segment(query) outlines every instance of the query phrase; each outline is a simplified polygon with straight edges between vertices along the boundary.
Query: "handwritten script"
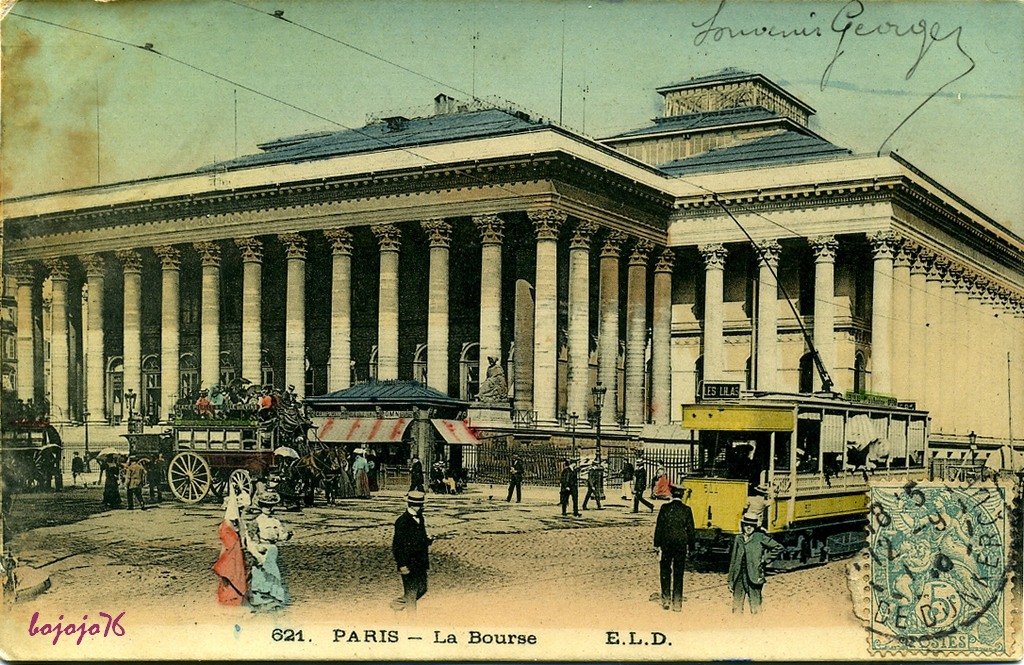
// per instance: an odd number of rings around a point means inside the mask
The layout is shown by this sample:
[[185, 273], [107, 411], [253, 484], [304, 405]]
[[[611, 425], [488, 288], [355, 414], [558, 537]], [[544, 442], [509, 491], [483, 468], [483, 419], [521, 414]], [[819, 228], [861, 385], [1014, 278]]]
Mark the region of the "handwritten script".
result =
[[808, 13], [808, 23], [794, 26], [757, 25], [753, 27], [738, 27], [724, 23], [721, 17], [728, 1], [721, 0], [713, 14], [704, 21], [690, 24], [698, 31], [693, 39], [694, 46], [702, 46], [709, 42], [746, 38], [786, 39], [791, 38], [831, 38], [835, 40], [835, 49], [820, 77], [820, 89], [824, 90], [828, 85], [835, 66], [846, 53], [845, 47], [858, 38], [873, 36], [890, 36], [899, 39], [914, 39], [918, 47], [916, 56], [905, 74], [905, 80], [911, 80], [935, 44], [951, 40], [959, 52], [970, 63], [965, 70], [948, 80], [932, 92], [919, 104], [892, 130], [879, 147], [879, 153], [889, 140], [923, 107], [946, 88], [974, 71], [976, 63], [962, 46], [963, 27], [959, 25], [947, 30], [938, 23], [923, 18], [915, 22], [901, 24], [886, 20], [861, 20], [867, 10], [862, 0], [851, 0], [842, 6], [826, 26], [814, 10]]

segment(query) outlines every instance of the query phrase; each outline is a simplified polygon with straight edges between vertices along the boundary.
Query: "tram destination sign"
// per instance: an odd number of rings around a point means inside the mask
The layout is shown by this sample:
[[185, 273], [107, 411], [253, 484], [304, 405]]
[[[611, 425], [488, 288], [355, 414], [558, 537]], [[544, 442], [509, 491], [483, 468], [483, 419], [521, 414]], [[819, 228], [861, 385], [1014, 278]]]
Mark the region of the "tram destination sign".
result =
[[701, 386], [701, 401], [706, 401], [728, 399], [738, 399], [740, 396], [741, 384], [737, 382], [702, 381]]

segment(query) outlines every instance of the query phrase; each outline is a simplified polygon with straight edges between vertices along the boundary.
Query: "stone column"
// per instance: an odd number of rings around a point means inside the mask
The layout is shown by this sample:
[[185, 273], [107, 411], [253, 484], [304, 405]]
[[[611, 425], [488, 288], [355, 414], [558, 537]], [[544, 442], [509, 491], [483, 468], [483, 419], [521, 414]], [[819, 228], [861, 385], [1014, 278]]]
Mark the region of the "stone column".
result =
[[558, 353], [557, 304], [558, 234], [567, 217], [565, 213], [552, 209], [529, 211], [528, 216], [534, 226], [536, 239], [535, 317], [534, 333], [534, 409], [540, 422], [554, 422], [557, 418], [557, 365]]
[[[123, 276], [123, 388], [124, 392], [133, 391], [136, 396], [136, 408], [142, 409], [141, 401], [143, 389], [141, 367], [141, 324], [142, 290], [141, 257], [137, 250], [119, 250], [116, 255], [122, 266]], [[126, 411], [123, 417], [128, 418], [130, 414]]]
[[589, 357], [590, 341], [589, 312], [590, 292], [589, 275], [590, 243], [596, 228], [592, 223], [582, 222], [575, 227], [570, 243], [569, 258], [568, 329], [567, 407], [569, 413], [577, 412], [581, 423], [585, 422], [591, 401], [589, 379]]
[[934, 431], [938, 430], [938, 422], [935, 420], [942, 388], [940, 355], [941, 351], [940, 320], [940, 304], [941, 282], [946, 266], [945, 261], [930, 253], [927, 258], [926, 289], [926, 316], [925, 363], [923, 367], [926, 376], [923, 408], [929, 411], [933, 420], [931, 426]]
[[892, 376], [892, 392], [900, 400], [909, 400], [911, 371], [910, 360], [910, 329], [911, 325], [910, 314], [910, 271], [912, 260], [912, 246], [904, 240], [898, 247], [893, 264], [892, 293]]
[[[953, 316], [950, 326], [955, 344], [960, 344], [964, 340], [970, 339], [971, 333], [968, 322], [970, 278], [966, 270], [959, 269], [957, 273], [954, 288]], [[954, 380], [948, 384], [952, 390], [952, 403], [957, 414], [957, 421], [962, 427], [967, 422], [959, 405], [967, 404], [973, 398], [964, 380]], [[958, 377], [967, 377], [972, 370], [967, 354], [955, 350], [951, 360], [953, 364], [953, 376]], [[970, 429], [962, 430], [962, 433], [968, 433]]]
[[943, 389], [940, 394], [941, 398], [939, 403], [940, 413], [944, 416], [938, 420], [944, 432], [957, 434], [957, 422], [963, 420], [958, 416], [959, 408], [955, 395], [956, 389], [948, 379], [950, 374], [956, 371], [956, 357], [959, 352], [958, 348], [962, 338], [957, 337], [955, 322], [957, 306], [956, 301], [956, 284], [962, 271], [951, 263], [941, 283], [940, 328], [941, 339], [939, 356], [932, 360], [943, 366]]
[[502, 286], [502, 249], [504, 221], [496, 215], [473, 216], [473, 221], [481, 235], [481, 283], [480, 306], [479, 356], [482, 368], [488, 357], [494, 357], [503, 362], [503, 355], [501, 331], [502, 318], [501, 314]]
[[705, 286], [704, 323], [703, 380], [711, 380], [722, 379], [724, 371], [724, 333], [723, 326], [724, 304], [724, 269], [727, 251], [721, 243], [703, 245], [698, 248], [705, 262], [706, 277]]
[[929, 264], [929, 256], [919, 249], [914, 254], [909, 273], [910, 287], [909, 317], [910, 321], [908, 348], [908, 396], [922, 406], [925, 400], [926, 382], [925, 367], [929, 360], [926, 354], [927, 323], [926, 310], [927, 306], [926, 275]]
[[647, 297], [647, 263], [652, 247], [650, 242], [638, 239], [629, 257], [627, 279], [625, 382], [625, 416], [633, 425], [640, 425], [647, 421], [644, 395], [645, 379], [645, 356], [647, 321], [646, 313]]
[[262, 293], [262, 276], [263, 244], [257, 237], [237, 238], [235, 243], [241, 253], [242, 267], [241, 358], [241, 369], [242, 377], [256, 384], [262, 383], [262, 307], [261, 303]]
[[19, 263], [14, 266], [12, 271], [16, 278], [17, 287], [15, 296], [17, 309], [16, 333], [17, 377], [16, 392], [19, 400], [35, 400], [35, 340], [33, 314], [34, 293], [37, 280], [34, 267], [28, 263]]
[[179, 291], [180, 251], [174, 246], [154, 247], [154, 251], [161, 261], [162, 269], [161, 326], [161, 407], [162, 417], [171, 413], [178, 398], [180, 387], [180, 298]]
[[[813, 342], [822, 363], [830, 378], [834, 381], [836, 357], [835, 352], [835, 300], [834, 271], [838, 242], [833, 235], [813, 237], [811, 244], [815, 259], [815, 271], [813, 337]], [[814, 385], [819, 389], [825, 389], [816, 367]], [[838, 390], [835, 385], [832, 390]]]
[[674, 407], [672, 403], [671, 392], [672, 367], [671, 360], [672, 288], [672, 280], [674, 253], [669, 249], [663, 249], [654, 268], [652, 328], [651, 418], [654, 423], [663, 424], [671, 421]]
[[296, 233], [278, 235], [284, 246], [287, 266], [286, 283], [285, 355], [285, 388], [293, 385], [299, 398], [305, 398], [305, 274], [307, 250], [307, 241], [303, 235]]
[[872, 392], [886, 394], [892, 393], [892, 329], [891, 322], [893, 310], [892, 291], [892, 282], [894, 251], [896, 240], [894, 235], [888, 231], [881, 231], [869, 237], [872, 246], [873, 264], [872, 324], [871, 342]]
[[377, 376], [378, 380], [393, 380], [398, 378], [399, 270], [399, 255], [401, 240], [401, 232], [397, 226], [390, 224], [372, 226], [373, 232], [377, 239], [380, 251], [378, 316], [378, 357]]
[[782, 248], [776, 240], [767, 240], [756, 244], [759, 261], [757, 323], [756, 384], [757, 390], [768, 391], [776, 390], [778, 383], [778, 358], [779, 354], [778, 333], [778, 295], [777, 272]]
[[53, 422], [66, 423], [71, 417], [69, 394], [69, 363], [70, 355], [68, 331], [68, 265], [63, 259], [55, 259], [47, 262], [51, 281], [51, 310], [50, 371], [52, 390], [50, 398], [50, 415]]
[[[449, 310], [449, 250], [451, 239], [451, 225], [442, 219], [423, 221], [421, 225], [427, 234], [430, 248], [429, 257], [427, 354], [427, 381], [429, 386], [446, 394], [449, 392], [448, 382]], [[479, 366], [482, 371], [487, 361], [485, 356], [479, 355]]]
[[86, 397], [86, 408], [89, 413], [89, 422], [105, 422], [105, 393], [104, 330], [103, 318], [104, 282], [105, 261], [99, 254], [85, 255], [81, 260], [85, 268], [89, 295], [87, 312], [88, 316], [88, 328], [83, 355], [85, 370], [87, 392]]
[[324, 232], [332, 247], [332, 287], [331, 310], [330, 361], [329, 391], [343, 390], [351, 386], [351, 287], [352, 233], [345, 229], [332, 229]]
[[619, 266], [621, 247], [626, 238], [624, 234], [617, 232], [612, 232], [607, 235], [603, 244], [600, 259], [600, 309], [598, 350], [599, 354], [598, 381], [607, 389], [601, 415], [601, 423], [612, 424], [616, 422], [616, 411], [618, 402], [617, 367], [619, 344]]
[[220, 314], [220, 270], [221, 250], [220, 245], [214, 242], [200, 242], [193, 245], [200, 257], [202, 272], [200, 330], [200, 386], [207, 389], [220, 383], [220, 338], [219, 334]]

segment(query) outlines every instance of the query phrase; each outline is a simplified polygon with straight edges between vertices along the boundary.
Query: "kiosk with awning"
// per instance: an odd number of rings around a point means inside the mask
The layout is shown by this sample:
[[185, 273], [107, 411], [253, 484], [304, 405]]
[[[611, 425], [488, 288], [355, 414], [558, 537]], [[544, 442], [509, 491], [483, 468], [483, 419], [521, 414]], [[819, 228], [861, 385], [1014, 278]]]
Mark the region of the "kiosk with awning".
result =
[[444, 459], [455, 469], [463, 468], [463, 447], [479, 445], [479, 441], [475, 433], [466, 423], [467, 402], [454, 399], [439, 391], [416, 381], [371, 381], [325, 395], [307, 398], [306, 404], [315, 428], [314, 437], [327, 444], [343, 446], [350, 450], [361, 447], [373, 449], [378, 460], [393, 468], [406, 467], [414, 450], [418, 455], [426, 471], [437, 459]]

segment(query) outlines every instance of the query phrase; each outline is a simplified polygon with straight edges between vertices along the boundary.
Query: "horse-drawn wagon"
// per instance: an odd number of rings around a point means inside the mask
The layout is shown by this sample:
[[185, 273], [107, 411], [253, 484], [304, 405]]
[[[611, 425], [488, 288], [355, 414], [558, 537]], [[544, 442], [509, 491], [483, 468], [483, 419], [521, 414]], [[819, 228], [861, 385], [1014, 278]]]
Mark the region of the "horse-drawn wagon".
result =
[[6, 424], [3, 428], [0, 444], [5, 490], [37, 490], [47, 488], [62, 489], [62, 466], [63, 444], [57, 431], [47, 420], [19, 420]]

